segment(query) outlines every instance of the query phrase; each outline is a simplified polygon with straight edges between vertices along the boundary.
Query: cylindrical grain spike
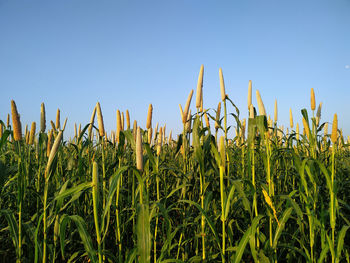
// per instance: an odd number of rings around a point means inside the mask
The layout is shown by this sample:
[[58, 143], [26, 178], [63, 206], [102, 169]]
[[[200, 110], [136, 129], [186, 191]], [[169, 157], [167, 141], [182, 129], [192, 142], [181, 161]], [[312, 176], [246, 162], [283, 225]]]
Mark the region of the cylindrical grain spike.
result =
[[324, 126], [324, 136], [328, 135], [328, 122], [326, 122]]
[[133, 136], [135, 141], [136, 141], [137, 129], [137, 122], [138, 121], [134, 120], [133, 127]]
[[160, 127], [158, 139], [157, 146], [157, 156], [159, 156], [161, 152], [162, 144], [162, 140], [163, 142], [162, 137], [163, 137], [162, 134], [162, 127]]
[[168, 141], [169, 146], [170, 145], [172, 141], [172, 131], [171, 129], [169, 134]]
[[303, 116], [302, 120], [304, 128], [306, 134], [308, 139], [310, 140], [309, 127], [308, 123], [304, 117]]
[[121, 112], [121, 131], [124, 131], [124, 123], [125, 119], [124, 116], [124, 112]]
[[104, 135], [104, 125], [102, 113], [101, 109], [100, 104], [98, 101], [96, 105], [97, 115], [98, 125], [99, 129], [99, 133], [100, 137], [103, 137]]
[[255, 117], [254, 108], [253, 104], [250, 104], [249, 113], [249, 118], [254, 118]]
[[90, 120], [90, 122], [88, 130], [88, 137], [91, 142], [92, 139], [92, 130], [94, 123], [95, 116], [96, 112], [96, 107], [94, 107]]
[[36, 123], [34, 122], [32, 122], [30, 133], [29, 139], [29, 143], [27, 144], [31, 145], [33, 144], [35, 135], [36, 127]]
[[185, 120], [184, 124], [187, 120], [187, 118], [190, 106], [191, 101], [193, 94], [193, 90], [191, 90], [186, 102], [184, 110], [183, 115], [185, 119]]
[[205, 66], [201, 65], [200, 71], [199, 73], [197, 85], [196, 100], [196, 107], [198, 110], [201, 106], [202, 95], [203, 79], [204, 67]]
[[221, 109], [221, 102], [219, 102], [217, 107], [215, 123], [215, 129], [217, 130], [219, 128], [219, 124]]
[[277, 100], [278, 99], [275, 99], [274, 110], [274, 122], [277, 123], [278, 117], [277, 101]]
[[320, 125], [319, 124], [319, 122], [321, 118], [321, 114], [322, 104], [324, 103], [321, 102], [318, 107], [316, 115], [316, 126]]
[[258, 105], [259, 115], [265, 115], [266, 117], [266, 113], [265, 109], [261, 96], [258, 89], [257, 91], [256, 89], [256, 96]]
[[40, 125], [40, 132], [44, 133], [46, 129], [46, 119], [45, 106], [43, 102], [41, 105]]
[[136, 165], [138, 170], [142, 172], [143, 170], [143, 156], [142, 139], [141, 134], [140, 127], [137, 128], [136, 143]]
[[57, 136], [54, 142], [48, 158], [47, 167], [46, 165], [46, 169], [48, 172], [53, 161], [55, 155], [58, 150], [58, 148], [63, 136], [63, 131], [60, 131]]
[[290, 110], [290, 126], [292, 129], [294, 125], [293, 121], [293, 117], [291, 107]]
[[153, 129], [151, 126], [148, 130], [148, 134], [147, 132], [148, 137], [147, 140], [148, 138], [148, 143], [151, 147], [152, 143], [152, 137]]
[[126, 118], [127, 130], [130, 130], [130, 117], [129, 112], [130, 111], [126, 110]]
[[335, 144], [337, 140], [338, 134], [337, 136], [338, 129], [338, 125], [337, 114], [334, 114], [333, 122], [332, 127], [331, 142], [332, 140], [333, 144]]
[[10, 124], [10, 114], [7, 114], [7, 120], [6, 127], [9, 128]]
[[152, 116], [153, 108], [152, 104], [149, 104], [148, 113], [147, 117], [146, 128], [149, 129], [152, 125]]
[[20, 117], [18, 113], [16, 105], [14, 101], [15, 100], [11, 100], [11, 110], [13, 126], [13, 132], [14, 140], [17, 141], [21, 140], [22, 138], [22, 130], [21, 126]]
[[299, 125], [297, 122], [296, 127], [296, 139], [299, 140]]
[[63, 125], [62, 129], [64, 132], [67, 122], [67, 118], [66, 118]]
[[116, 140], [118, 144], [120, 141], [120, 131], [122, 130], [122, 126], [121, 115], [119, 110], [117, 110], [116, 114], [117, 120], [116, 135]]
[[51, 150], [53, 138], [53, 132], [51, 129], [48, 133], [47, 147], [47, 151], [46, 156], [49, 157]]
[[219, 68], [219, 72], [220, 84], [221, 97], [222, 101], [224, 101], [226, 97], [225, 88], [224, 80], [222, 70], [223, 69]]
[[158, 131], [159, 123], [157, 122], [156, 126], [154, 132], [155, 130], [154, 135], [154, 141], [156, 144], [157, 137], [159, 136]]
[[249, 80], [248, 87], [248, 100], [247, 98], [248, 105], [248, 109], [250, 109], [250, 105], [252, 105], [252, 82], [253, 81]]
[[210, 124], [209, 119], [206, 112], [204, 114], [206, 125], [207, 128], [210, 128]]
[[184, 116], [183, 110], [181, 104], [179, 104], [179, 106], [181, 117], [182, 122], [185, 123], [186, 119], [185, 121]]
[[56, 118], [56, 127], [55, 125], [57, 131], [58, 130], [60, 129], [60, 111], [61, 110], [57, 109]]
[[186, 127], [185, 127], [187, 132], [189, 132], [187, 133], [191, 132], [191, 121], [192, 123], [191, 114], [191, 110], [189, 110], [187, 117]]
[[225, 149], [224, 136], [221, 136], [219, 142], [219, 149], [218, 149], [220, 154], [221, 160], [221, 166], [225, 167], [226, 161], [226, 154]]
[[314, 112], [315, 108], [315, 103], [316, 105], [315, 99], [315, 95], [314, 90], [315, 89], [311, 88], [311, 108]]

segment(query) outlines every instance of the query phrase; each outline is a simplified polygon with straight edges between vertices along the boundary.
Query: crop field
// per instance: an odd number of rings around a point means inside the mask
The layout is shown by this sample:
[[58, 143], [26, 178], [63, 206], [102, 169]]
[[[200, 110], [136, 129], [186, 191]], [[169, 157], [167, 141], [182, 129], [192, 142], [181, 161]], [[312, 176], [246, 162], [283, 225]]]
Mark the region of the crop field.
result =
[[129, 112], [116, 111], [116, 131], [105, 131], [102, 106], [97, 102], [91, 117], [91, 121], [75, 128], [75, 136], [67, 141], [65, 134], [66, 121], [61, 121], [58, 109], [56, 121], [46, 121], [45, 104], [41, 105], [41, 123], [21, 124], [19, 116], [21, 108], [11, 101], [11, 112], [6, 119], [0, 121], [0, 262], [223, 262], [350, 262], [350, 151], [350, 147], [340, 128], [335, 113], [333, 120], [321, 120], [322, 103], [316, 108], [314, 89], [310, 95], [310, 106], [297, 112], [303, 118], [300, 124], [294, 123], [291, 110], [289, 127], [278, 126], [277, 101], [273, 118], [267, 116], [259, 91], [255, 90], [257, 105], [253, 106], [251, 80], [248, 86], [248, 100], [249, 118], [242, 119], [239, 110], [226, 92], [221, 68], [219, 72], [221, 98], [210, 108], [203, 108], [203, 65], [199, 74], [196, 92], [190, 91], [186, 103], [180, 106], [182, 134], [167, 133], [166, 126], [159, 127], [152, 122], [152, 105], [149, 105], [146, 127], [140, 127], [135, 119], [132, 123]]

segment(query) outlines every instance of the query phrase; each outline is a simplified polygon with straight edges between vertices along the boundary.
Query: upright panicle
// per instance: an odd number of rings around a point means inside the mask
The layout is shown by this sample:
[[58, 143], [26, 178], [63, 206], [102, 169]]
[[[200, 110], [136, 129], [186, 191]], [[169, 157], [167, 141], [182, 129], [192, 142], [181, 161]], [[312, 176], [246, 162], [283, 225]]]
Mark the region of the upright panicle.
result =
[[58, 130], [60, 129], [60, 111], [61, 110], [57, 109], [56, 118], [56, 127], [55, 125], [57, 131]]
[[249, 118], [254, 118], [255, 116], [254, 108], [253, 104], [250, 104], [249, 111]]
[[162, 133], [162, 129], [163, 131], [162, 127], [160, 127], [159, 136], [158, 135], [157, 150], [157, 156], [159, 156], [161, 152], [162, 144], [163, 140], [161, 139], [163, 138]]
[[143, 170], [143, 153], [142, 140], [140, 127], [137, 128], [136, 143], [136, 165], [138, 170], [142, 172]]
[[314, 111], [315, 109], [316, 102], [315, 101], [315, 95], [314, 90], [315, 89], [311, 88], [311, 110]]
[[96, 112], [96, 107], [94, 107], [93, 111], [91, 116], [90, 123], [88, 130], [88, 137], [91, 142], [92, 139], [92, 130], [94, 123], [95, 116]]
[[221, 102], [219, 102], [217, 108], [216, 114], [215, 129], [218, 130], [219, 128], [219, 124], [221, 109]]
[[29, 138], [29, 143], [27, 144], [32, 145], [34, 143], [34, 139], [36, 130], [36, 123], [34, 122], [32, 122], [30, 133]]
[[324, 103], [321, 102], [318, 107], [316, 115], [316, 126], [320, 125], [319, 124], [319, 122], [321, 118], [321, 114], [322, 104]]
[[203, 81], [204, 67], [205, 66], [201, 65], [200, 72], [198, 78], [197, 86], [196, 99], [196, 107], [199, 111], [200, 110], [202, 102], [202, 97]]
[[250, 105], [252, 105], [252, 82], [253, 81], [249, 80], [248, 87], [248, 95], [247, 102], [249, 111], [250, 109]]
[[40, 123], [40, 132], [44, 133], [46, 129], [46, 119], [45, 106], [43, 102], [41, 105]]
[[129, 112], [130, 111], [126, 110], [126, 122], [127, 126], [126, 129], [129, 130], [130, 130], [130, 117]]
[[116, 140], [118, 144], [120, 141], [120, 132], [122, 129], [122, 124], [121, 115], [119, 110], [117, 110], [116, 114], [117, 120], [116, 135]]
[[274, 110], [274, 122], [277, 123], [278, 117], [277, 101], [277, 100], [278, 99], [275, 99]]
[[191, 90], [186, 102], [183, 114], [184, 120], [183, 124], [184, 123], [186, 123], [189, 110], [191, 101], [192, 99], [193, 94], [193, 90]]
[[264, 105], [261, 97], [260, 94], [259, 90], [256, 90], [256, 95], [258, 106], [260, 116], [261, 115], [265, 115], [266, 117], [266, 113]]
[[133, 127], [133, 136], [135, 141], [136, 141], [137, 131], [137, 122], [138, 121], [134, 120]]
[[206, 127], [210, 129], [210, 124], [209, 119], [206, 112], [204, 114], [206, 125]]
[[219, 68], [219, 72], [220, 84], [221, 98], [223, 102], [226, 98], [225, 88], [224, 79], [223, 75], [222, 70], [223, 69]]
[[97, 117], [99, 129], [99, 133], [100, 137], [103, 137], [104, 135], [104, 125], [102, 113], [101, 109], [100, 104], [101, 103], [97, 102], [96, 107], [97, 113]]
[[331, 140], [333, 144], [335, 144], [337, 140], [338, 136], [338, 125], [337, 114], [334, 114], [333, 122], [332, 125], [332, 129]]
[[153, 108], [152, 104], [149, 104], [148, 113], [147, 117], [146, 128], [149, 129], [152, 125], [152, 118]]
[[293, 121], [293, 117], [291, 107], [290, 110], [290, 126], [292, 129], [294, 125]]
[[21, 126], [20, 117], [18, 113], [16, 105], [14, 100], [11, 100], [11, 110], [13, 126], [13, 136], [15, 141], [20, 141], [22, 138], [22, 130]]
[[124, 125], [125, 121], [123, 120], [125, 120], [124, 116], [124, 112], [121, 112], [121, 131], [124, 131]]

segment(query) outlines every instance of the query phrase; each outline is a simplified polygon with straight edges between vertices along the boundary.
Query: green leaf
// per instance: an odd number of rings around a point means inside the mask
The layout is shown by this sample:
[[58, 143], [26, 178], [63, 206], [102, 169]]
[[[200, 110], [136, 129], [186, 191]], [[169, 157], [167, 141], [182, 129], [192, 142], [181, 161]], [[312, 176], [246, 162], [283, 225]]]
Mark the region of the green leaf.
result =
[[150, 262], [151, 239], [150, 231], [149, 210], [149, 206], [145, 204], [139, 204], [137, 214], [138, 214], [137, 221], [137, 243], [138, 253], [140, 257], [139, 262], [143, 263]]
[[346, 233], [349, 228], [349, 226], [343, 226], [341, 230], [338, 235], [337, 247], [336, 258], [336, 262], [339, 262], [341, 255], [342, 249], [343, 251], [344, 240]]
[[263, 216], [261, 215], [257, 215], [253, 220], [251, 225], [245, 232], [243, 236], [240, 241], [236, 251], [234, 262], [237, 263], [241, 262], [241, 259], [243, 255], [245, 248], [249, 240], [252, 235], [254, 236], [256, 232], [257, 226], [258, 225], [260, 220]]
[[279, 238], [282, 232], [285, 227], [285, 224], [289, 218], [294, 208], [290, 207], [289, 208], [285, 210], [282, 216], [282, 218], [280, 218], [279, 223], [280, 223], [276, 230], [273, 242], [273, 248], [276, 249], [278, 241]]

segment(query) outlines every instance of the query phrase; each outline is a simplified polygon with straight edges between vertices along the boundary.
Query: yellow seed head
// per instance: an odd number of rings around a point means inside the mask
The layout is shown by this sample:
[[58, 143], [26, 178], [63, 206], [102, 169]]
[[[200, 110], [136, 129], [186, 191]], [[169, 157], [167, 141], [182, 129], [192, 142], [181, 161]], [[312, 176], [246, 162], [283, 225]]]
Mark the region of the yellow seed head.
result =
[[22, 138], [22, 130], [21, 126], [20, 117], [18, 113], [16, 105], [14, 101], [15, 100], [11, 100], [11, 110], [13, 126], [13, 132], [14, 140], [17, 141], [21, 140]]
[[293, 117], [291, 107], [290, 110], [290, 126], [292, 129], [294, 125], [293, 124]]
[[136, 165], [138, 170], [141, 171], [143, 170], [143, 154], [142, 139], [141, 134], [140, 127], [137, 128], [136, 143]]
[[219, 142], [219, 150], [218, 148], [220, 155], [221, 163], [220, 165], [224, 167], [225, 167], [226, 162], [226, 158], [225, 145], [224, 136], [221, 136]]
[[49, 131], [47, 145], [47, 152], [46, 154], [48, 158], [51, 150], [53, 138], [53, 131], [51, 131], [53, 130]]
[[316, 105], [315, 99], [315, 95], [314, 90], [315, 89], [311, 88], [311, 109], [314, 110], [315, 110], [315, 103]]
[[337, 140], [338, 134], [337, 136], [338, 130], [338, 125], [337, 114], [334, 114], [333, 122], [332, 127], [331, 142], [332, 140], [333, 144], [335, 144]]
[[184, 116], [183, 110], [181, 104], [179, 104], [179, 106], [181, 117], [182, 122], [185, 123], [186, 119], [185, 121]]
[[0, 123], [0, 140], [2, 138], [3, 132], [3, 125], [4, 124]]
[[224, 101], [226, 97], [225, 88], [224, 80], [222, 70], [223, 69], [219, 68], [219, 72], [220, 84], [221, 97], [222, 101]]
[[296, 139], [299, 140], [299, 125], [297, 122], [296, 127]]
[[159, 156], [161, 152], [162, 144], [163, 139], [162, 141], [162, 134], [161, 136], [162, 132], [162, 127], [160, 127], [160, 131], [159, 132], [160, 136], [158, 136], [157, 151], [157, 156]]
[[130, 130], [130, 117], [129, 112], [130, 111], [126, 110], [126, 116], [127, 130]]
[[151, 126], [148, 130], [148, 135], [147, 133], [148, 137], [148, 144], [151, 145], [152, 143], [152, 137], [153, 129]]
[[6, 127], [9, 128], [10, 124], [10, 116], [11, 115], [7, 114], [7, 122]]
[[187, 121], [185, 127], [185, 128], [187, 132], [191, 132], [191, 121], [192, 123], [191, 114], [191, 109], [188, 113], [187, 117]]
[[278, 117], [277, 101], [277, 100], [278, 99], [275, 99], [274, 110], [274, 122], [277, 123]]
[[121, 112], [121, 131], [124, 131], [124, 112]]
[[253, 118], [252, 119], [255, 117], [254, 108], [253, 104], [250, 104], [249, 109], [249, 118]]
[[196, 100], [196, 108], [200, 108], [201, 107], [202, 97], [203, 80], [204, 67], [205, 66], [201, 65], [200, 71], [199, 73], [197, 85]]
[[58, 150], [58, 148], [63, 136], [63, 131], [60, 131], [55, 139], [55, 141], [54, 142], [48, 158], [47, 167], [46, 165], [46, 169], [48, 172], [53, 161], [54, 157]]
[[31, 126], [31, 129], [29, 139], [29, 143], [27, 144], [31, 145], [33, 144], [35, 135], [36, 128], [36, 124], [34, 121]]
[[152, 104], [149, 104], [148, 113], [147, 117], [146, 128], [149, 129], [152, 125], [152, 116], [153, 108]]
[[309, 127], [308, 123], [303, 116], [302, 120], [304, 129], [308, 139], [310, 140]]
[[120, 141], [120, 131], [122, 130], [121, 126], [122, 127], [121, 115], [119, 110], [118, 109], [116, 113], [117, 121], [116, 135], [116, 139], [119, 144]]
[[206, 113], [204, 113], [204, 115], [207, 129], [208, 128], [210, 128], [210, 124], [209, 119]]
[[262, 189], [262, 190], [264, 197], [265, 201], [268, 205], [273, 211], [274, 217], [276, 221], [278, 224], [279, 225], [280, 225], [278, 220], [276, 211], [271, 199], [269, 195], [268, 194], [265, 189]]
[[248, 106], [249, 111], [250, 109], [250, 105], [252, 105], [252, 82], [253, 81], [249, 80], [248, 87], [248, 100], [247, 98]]
[[190, 105], [192, 98], [193, 94], [193, 90], [191, 90], [186, 102], [183, 114], [183, 116], [185, 119], [183, 123], [185, 123], [187, 121], [187, 117], [189, 112]]
[[135, 141], [136, 141], [137, 129], [137, 122], [138, 121], [134, 120], [133, 127], [133, 136]]
[[266, 113], [264, 105], [260, 95], [259, 90], [256, 90], [256, 95], [258, 106], [260, 116], [261, 115], [265, 115], [266, 117]]
[[96, 108], [95, 106], [91, 116], [90, 123], [88, 130], [88, 136], [89, 140], [92, 140], [92, 130], [94, 123], [95, 116], [96, 112]]
[[172, 131], [171, 129], [169, 134], [168, 141], [169, 146], [170, 145], [172, 141]]
[[43, 102], [41, 105], [40, 125], [40, 132], [44, 133], [46, 128], [46, 119], [45, 106]]
[[324, 136], [328, 135], [328, 122], [326, 122], [324, 126]]
[[216, 130], [219, 129], [219, 124], [221, 109], [221, 102], [219, 102], [217, 107], [215, 123], [215, 128]]
[[61, 110], [57, 109], [56, 118], [56, 128], [57, 130], [60, 129], [60, 111]]
[[102, 113], [101, 109], [100, 104], [98, 101], [96, 105], [97, 115], [98, 125], [99, 129], [99, 133], [100, 137], [103, 137], [104, 135], [104, 125]]

